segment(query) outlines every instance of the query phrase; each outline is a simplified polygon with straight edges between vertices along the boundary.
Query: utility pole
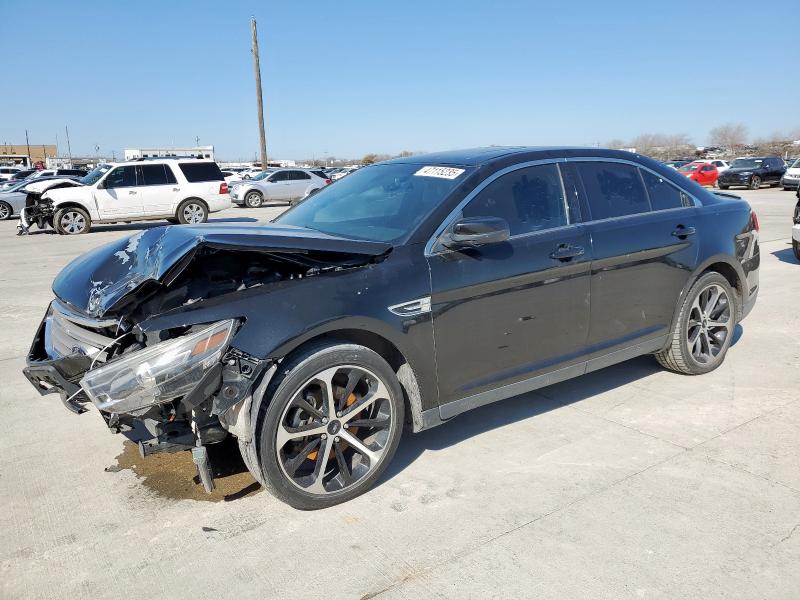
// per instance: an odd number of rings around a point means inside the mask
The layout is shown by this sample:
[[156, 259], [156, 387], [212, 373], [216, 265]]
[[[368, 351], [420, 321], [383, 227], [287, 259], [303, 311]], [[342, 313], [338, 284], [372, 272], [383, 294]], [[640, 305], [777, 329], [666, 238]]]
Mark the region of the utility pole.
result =
[[256, 87], [256, 94], [259, 129], [260, 145], [261, 165], [262, 169], [267, 169], [267, 155], [265, 133], [263, 111], [262, 86], [261, 81], [260, 63], [257, 34], [257, 26], [255, 17], [251, 17], [251, 24], [252, 44], [251, 51], [253, 55]]
[[68, 148], [68, 154], [70, 161], [70, 165], [72, 165], [72, 159], [70, 142], [68, 128], [66, 125], [65, 128], [66, 136]]
[[27, 129], [25, 130], [26, 138], [27, 154], [28, 158], [28, 162], [30, 163], [32, 159], [31, 158], [31, 154], [29, 140], [28, 135], [28, 131]]

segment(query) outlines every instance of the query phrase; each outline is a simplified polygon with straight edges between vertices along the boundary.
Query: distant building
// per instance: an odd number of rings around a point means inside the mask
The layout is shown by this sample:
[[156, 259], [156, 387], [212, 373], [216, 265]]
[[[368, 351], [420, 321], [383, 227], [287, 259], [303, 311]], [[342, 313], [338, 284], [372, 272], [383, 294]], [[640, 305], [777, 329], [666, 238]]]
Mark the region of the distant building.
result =
[[138, 148], [126, 148], [124, 151], [124, 161], [133, 160], [141, 158], [175, 157], [184, 158], [194, 157], [215, 160], [214, 151], [214, 145], [204, 146], [177, 148], [158, 147]]
[[87, 157], [82, 157], [78, 156], [68, 157], [60, 156], [62, 157], [49, 157], [46, 161], [45, 166], [49, 169], [55, 169], [62, 168], [69, 169], [73, 168], [90, 170], [101, 163], [113, 162], [112, 158], [95, 156]]
[[28, 166], [40, 161], [43, 163], [50, 157], [56, 156], [57, 152], [57, 148], [55, 144], [8, 144], [4, 143], [0, 145], [0, 164], [11, 164]]

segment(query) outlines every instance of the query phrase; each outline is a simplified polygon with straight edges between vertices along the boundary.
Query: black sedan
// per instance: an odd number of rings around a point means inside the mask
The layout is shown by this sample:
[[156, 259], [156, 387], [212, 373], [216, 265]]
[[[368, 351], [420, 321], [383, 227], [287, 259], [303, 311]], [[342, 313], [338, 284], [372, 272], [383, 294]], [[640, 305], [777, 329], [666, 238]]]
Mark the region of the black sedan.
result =
[[74, 413], [94, 403], [110, 429], [138, 441], [143, 454], [190, 449], [205, 487], [214, 487], [206, 447], [233, 434], [254, 477], [285, 502], [305, 510], [330, 506], [362, 494], [376, 482], [396, 451], [404, 426], [416, 432], [447, 422], [463, 412], [648, 353], [669, 370], [692, 375], [707, 373], [722, 364], [739, 321], [753, 308], [758, 291], [759, 252], [756, 217], [746, 202], [730, 194], [713, 194], [662, 164], [630, 152], [576, 148], [489, 148], [409, 157], [362, 168], [291, 209], [267, 226], [208, 225], [152, 228], [90, 252], [69, 264], [52, 284], [55, 296], [35, 336], [24, 374], [42, 395], [55, 391]]

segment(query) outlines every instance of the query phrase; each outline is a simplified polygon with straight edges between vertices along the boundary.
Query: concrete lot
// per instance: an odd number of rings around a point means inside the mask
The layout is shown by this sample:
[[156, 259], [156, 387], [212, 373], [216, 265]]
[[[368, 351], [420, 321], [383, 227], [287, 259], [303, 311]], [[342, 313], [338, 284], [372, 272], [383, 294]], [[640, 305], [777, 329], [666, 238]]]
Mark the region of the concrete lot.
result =
[[[350, 503], [314, 513], [297, 512], [260, 491], [232, 454], [225, 457], [219, 492], [210, 499], [198, 490], [188, 454], [141, 460], [91, 412], [77, 417], [66, 411], [55, 396], [39, 397], [21, 375], [26, 350], [51, 295], [48, 285], [59, 269], [82, 251], [140, 228], [110, 226], [76, 239], [45, 234], [16, 239], [13, 222], [0, 222], [0, 316], [4, 325], [0, 345], [0, 399], [4, 428], [0, 443], [0, 598], [284, 598], [288, 597], [371, 598], [481, 597], [500, 598], [800, 598], [800, 312], [800, 268], [789, 245], [794, 194], [768, 189], [743, 193], [761, 218], [761, 295], [722, 367], [709, 375], [693, 378], [662, 371], [649, 356], [475, 411], [427, 433], [406, 436], [381, 485]], [[268, 220], [282, 209], [268, 208], [220, 212], [213, 219]]]

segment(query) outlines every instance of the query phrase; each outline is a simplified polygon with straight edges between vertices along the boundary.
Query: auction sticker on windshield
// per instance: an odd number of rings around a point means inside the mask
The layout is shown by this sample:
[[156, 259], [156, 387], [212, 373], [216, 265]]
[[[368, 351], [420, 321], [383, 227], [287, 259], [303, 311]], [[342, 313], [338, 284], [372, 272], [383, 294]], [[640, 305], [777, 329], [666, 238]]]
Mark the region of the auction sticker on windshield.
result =
[[464, 169], [438, 166], [425, 166], [413, 174], [416, 176], [423, 176], [450, 179], [455, 179], [464, 172]]

